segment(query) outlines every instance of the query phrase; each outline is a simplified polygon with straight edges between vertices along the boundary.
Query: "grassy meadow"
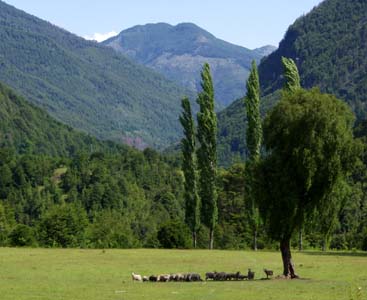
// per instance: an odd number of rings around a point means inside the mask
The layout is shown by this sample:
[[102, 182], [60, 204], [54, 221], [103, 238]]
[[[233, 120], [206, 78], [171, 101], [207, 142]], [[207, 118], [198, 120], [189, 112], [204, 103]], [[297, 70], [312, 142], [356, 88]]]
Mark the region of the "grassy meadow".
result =
[[[293, 300], [311, 299], [320, 300], [329, 299], [336, 300], [367, 299], [367, 253], [347, 253], [333, 252], [324, 254], [319, 252], [293, 253], [297, 271], [303, 278], [299, 280], [264, 280], [263, 267], [273, 269], [276, 275], [281, 273], [281, 258], [278, 252], [182, 250], [153, 250], [147, 249], [115, 250], [45, 249], [0, 248], [0, 299], [5, 300], [57, 299], [84, 300], [100, 300], [104, 299], [119, 300], [147, 299], [158, 300], [172, 299], [203, 300], [229, 299], [233, 300], [250, 299], [268, 300], [272, 299]], [[172, 282], [167, 283], [131, 282], [131, 272], [145, 275], [181, 272], [199, 272], [202, 276], [209, 271], [218, 271], [247, 273], [248, 267], [256, 272], [255, 281], [207, 282], [188, 283]]]

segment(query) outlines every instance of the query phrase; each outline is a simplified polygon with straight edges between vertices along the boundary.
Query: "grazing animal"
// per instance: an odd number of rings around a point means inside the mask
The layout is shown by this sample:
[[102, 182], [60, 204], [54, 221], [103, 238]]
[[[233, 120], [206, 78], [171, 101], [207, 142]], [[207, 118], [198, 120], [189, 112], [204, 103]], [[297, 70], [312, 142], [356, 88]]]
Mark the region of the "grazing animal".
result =
[[238, 280], [243, 280], [248, 278], [248, 276], [246, 275], [239, 274], [237, 277]]
[[132, 280], [135, 281], [142, 281], [142, 276], [134, 273], [133, 271], [132, 274]]
[[189, 273], [188, 276], [188, 280], [186, 281], [202, 281], [200, 274], [194, 273]]
[[147, 276], [143, 276], [142, 278], [143, 282], [145, 282], [149, 281], [149, 280]]
[[177, 276], [176, 274], [170, 274], [169, 277], [169, 281], [178, 281], [176, 280]]
[[185, 275], [180, 273], [176, 275], [176, 280], [179, 281], [185, 281]]
[[226, 273], [224, 272], [218, 272], [220, 273], [216, 273], [215, 280], [220, 281], [222, 281], [226, 280]]
[[236, 278], [236, 274], [234, 273], [227, 273], [225, 279], [227, 280], [231, 280]]
[[268, 280], [269, 278], [269, 276], [273, 276], [273, 271], [272, 270], [264, 269], [264, 271], [267, 277]]
[[248, 275], [247, 276], [248, 280], [253, 280], [255, 276], [255, 272], [252, 272], [251, 269], [248, 269]]
[[152, 274], [149, 278], [149, 281], [153, 282], [157, 282], [158, 278], [157, 276], [153, 275]]
[[165, 282], [169, 281], [170, 275], [166, 274], [161, 274], [163, 275], [158, 275], [158, 279], [157, 281], [161, 282]]
[[208, 272], [205, 274], [206, 278], [205, 280], [211, 279], [214, 280], [216, 276], [217, 272]]

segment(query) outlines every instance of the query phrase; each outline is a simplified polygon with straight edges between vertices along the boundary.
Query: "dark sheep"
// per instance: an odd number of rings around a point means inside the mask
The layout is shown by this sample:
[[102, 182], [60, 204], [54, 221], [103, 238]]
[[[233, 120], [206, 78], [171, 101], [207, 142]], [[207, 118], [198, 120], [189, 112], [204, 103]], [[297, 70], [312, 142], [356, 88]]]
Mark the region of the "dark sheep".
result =
[[247, 275], [245, 275], [239, 274], [237, 277], [238, 280], [243, 280], [248, 278]]
[[165, 274], [163, 275], [159, 275], [158, 277], [158, 281], [161, 282], [165, 282], [169, 281], [170, 275]]
[[157, 276], [153, 275], [152, 274], [149, 278], [149, 281], [153, 282], [157, 282], [157, 278], [158, 280]]
[[248, 275], [247, 276], [248, 280], [253, 280], [255, 276], [255, 272], [252, 272], [251, 269], [248, 269]]
[[220, 273], [216, 273], [215, 280], [220, 281], [222, 281], [226, 280], [226, 273], [224, 272], [218, 272]]
[[216, 276], [217, 272], [208, 272], [204, 275], [206, 275], [206, 280], [210, 279], [214, 280]]
[[264, 269], [264, 271], [267, 277], [268, 280], [269, 278], [269, 276], [273, 276], [273, 271], [272, 270]]
[[235, 273], [227, 273], [226, 276], [226, 280], [230, 280], [235, 279], [237, 278], [237, 274]]
[[200, 274], [194, 273], [189, 273], [188, 275], [187, 273], [186, 281], [193, 282], [198, 281], [202, 281]]
[[176, 274], [170, 274], [169, 277], [168, 281], [178, 281], [176, 280], [177, 276]]

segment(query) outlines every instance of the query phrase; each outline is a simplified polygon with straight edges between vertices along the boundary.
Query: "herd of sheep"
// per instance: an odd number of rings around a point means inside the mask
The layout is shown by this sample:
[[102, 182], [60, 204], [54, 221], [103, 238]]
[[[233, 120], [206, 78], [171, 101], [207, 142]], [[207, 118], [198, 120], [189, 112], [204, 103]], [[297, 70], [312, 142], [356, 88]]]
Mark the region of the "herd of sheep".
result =
[[[138, 274], [132, 273], [132, 277], [133, 281], [139, 281], [146, 282], [144, 281], [157, 282], [167, 282], [171, 281], [180, 282], [191, 282], [202, 281], [200, 274], [196, 273], [186, 273], [168, 274], [164, 274], [147, 276], [143, 276]], [[223, 281], [232, 280], [245, 280], [243, 279], [252, 280], [255, 278], [255, 273], [249, 269], [247, 275], [243, 275], [239, 272], [234, 273], [218, 272], [209, 272], [205, 274], [205, 280]], [[273, 275], [273, 271], [265, 269], [263, 270], [268, 277]]]

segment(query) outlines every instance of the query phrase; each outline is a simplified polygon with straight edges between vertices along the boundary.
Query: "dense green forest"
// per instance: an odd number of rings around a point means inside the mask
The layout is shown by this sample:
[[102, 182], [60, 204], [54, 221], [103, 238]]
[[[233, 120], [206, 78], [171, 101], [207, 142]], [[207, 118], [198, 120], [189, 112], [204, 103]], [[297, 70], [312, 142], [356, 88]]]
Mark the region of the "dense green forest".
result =
[[328, 0], [323, 2], [308, 14], [298, 19], [289, 28], [284, 38], [280, 43], [278, 49], [268, 57], [264, 59], [259, 69], [263, 92], [266, 94], [280, 88], [282, 84], [282, 68], [280, 62], [282, 56], [289, 57], [295, 60], [300, 71], [302, 86], [307, 88], [318, 86], [323, 92], [332, 93], [344, 100], [348, 103], [360, 119], [366, 119], [367, 111], [365, 104], [367, 100], [367, 82], [366, 73], [367, 63], [365, 58], [367, 54], [366, 42], [367, 36], [367, 22], [366, 18], [367, 4], [364, 0], [347, 1], [343, 0]]
[[[296, 20], [287, 31], [277, 50], [262, 60], [259, 66], [259, 73], [263, 98], [262, 103], [262, 111], [265, 112], [277, 102], [280, 98], [276, 91], [282, 87], [284, 80], [282, 73], [281, 56], [290, 57], [296, 62], [300, 72], [302, 86], [306, 88], [317, 86], [324, 92], [331, 93], [348, 103], [356, 115], [358, 120], [366, 120], [367, 110], [365, 105], [367, 92], [366, 62], [367, 50], [366, 46], [367, 34], [367, 24], [366, 19], [367, 3], [363, 0], [348, 1], [342, 0], [326, 0], [307, 14]], [[245, 148], [244, 138], [246, 130], [244, 124], [246, 118], [242, 99], [238, 99], [218, 115], [219, 135], [218, 139], [219, 145], [219, 154], [222, 164], [229, 165], [231, 161], [236, 160], [239, 156], [244, 158]]]
[[[32, 155], [16, 155], [13, 151], [3, 148], [0, 152], [0, 226], [1, 230], [0, 243], [5, 246], [82, 247], [113, 248], [148, 247], [187, 248], [191, 247], [191, 238], [190, 231], [184, 223], [183, 176], [178, 163], [163, 157], [151, 149], [140, 152], [131, 149], [112, 155], [102, 153], [80, 154], [71, 159]], [[218, 195], [218, 224], [215, 229], [214, 248], [231, 249], [243, 249], [252, 247], [252, 232], [247, 218], [244, 185], [244, 164], [237, 164], [226, 170], [220, 168], [217, 179]], [[338, 214], [329, 246], [334, 249], [367, 249], [367, 215], [366, 190], [364, 181], [358, 181], [347, 188], [350, 195]], [[319, 223], [312, 222], [305, 228], [303, 244], [305, 249], [316, 248], [320, 249], [323, 245], [324, 237]], [[267, 235], [265, 227], [260, 226], [258, 234], [258, 249], [278, 247]], [[208, 230], [204, 225], [198, 230], [197, 244], [198, 248], [207, 248]], [[294, 235], [293, 246], [298, 247], [298, 236]], [[355, 174], [365, 179], [365, 170]]]
[[55, 120], [42, 110], [34, 106], [17, 94], [4, 84], [0, 83], [0, 147], [13, 148], [18, 154], [44, 154], [52, 156], [71, 156], [81, 151], [88, 152], [99, 151], [116, 152], [125, 147], [111, 142], [102, 142], [86, 134], [78, 132], [70, 127], [62, 124]]
[[[44, 112], [28, 104], [7, 87], [1, 84], [0, 158], [0, 243], [4, 246], [85, 247], [120, 247], [173, 247], [186, 248], [192, 246], [190, 231], [185, 223], [184, 182], [180, 157], [163, 155], [149, 148], [142, 152], [126, 146], [122, 147], [109, 143], [101, 142], [73, 130], [55, 121]], [[216, 182], [218, 197], [218, 222], [215, 228], [214, 247], [226, 249], [252, 248], [252, 230], [247, 216], [245, 185], [245, 164], [237, 163], [226, 169], [219, 168]], [[355, 170], [352, 184], [348, 188], [350, 195], [338, 214], [330, 243], [331, 248], [342, 249], [366, 249], [367, 211], [365, 180], [367, 160], [363, 154], [364, 162]], [[324, 238], [320, 225], [317, 221], [304, 230], [304, 247], [315, 248], [322, 247]], [[258, 249], [278, 247], [269, 237], [265, 227], [261, 225], [258, 232]], [[209, 230], [203, 224], [197, 232], [197, 247], [207, 248]], [[366, 123], [361, 123], [356, 130], [356, 136], [365, 142], [367, 134]], [[297, 245], [297, 235], [292, 241]]]
[[101, 139], [130, 143], [140, 147], [146, 146], [163, 147], [179, 139], [179, 126], [177, 122], [181, 97], [188, 92], [153, 71], [137, 64], [112, 49], [84, 39], [8, 5], [0, 0], [0, 80], [15, 89], [33, 103], [45, 109], [55, 118], [72, 127], [86, 132]]
[[[245, 112], [244, 97], [236, 101], [226, 109], [218, 113], [218, 158], [220, 166], [229, 166], [234, 163], [237, 163], [245, 160], [246, 156], [246, 130], [247, 126], [246, 123], [247, 118]], [[275, 105], [280, 98], [280, 91], [277, 91], [261, 98], [261, 114], [263, 118], [268, 110]]]

